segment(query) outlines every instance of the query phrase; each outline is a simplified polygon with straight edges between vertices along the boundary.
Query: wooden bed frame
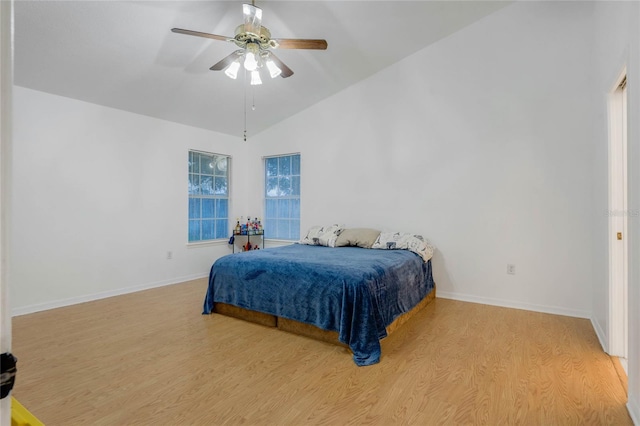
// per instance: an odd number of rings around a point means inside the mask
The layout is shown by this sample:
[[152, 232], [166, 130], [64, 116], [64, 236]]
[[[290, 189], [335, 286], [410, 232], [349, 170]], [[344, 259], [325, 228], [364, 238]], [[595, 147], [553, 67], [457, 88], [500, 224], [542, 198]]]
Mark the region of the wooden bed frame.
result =
[[[339, 341], [338, 336], [338, 332], [325, 330], [319, 328], [313, 325], [300, 322], [238, 307], [228, 304], [216, 302], [214, 305], [214, 312], [219, 314], [236, 318], [266, 326], [275, 327], [285, 331], [322, 341], [342, 346], [347, 348], [349, 346]], [[387, 328], [388, 335], [405, 323], [414, 315], [434, 300], [436, 296], [436, 287], [435, 283], [432, 291], [420, 302], [411, 310], [403, 314], [394, 320]]]

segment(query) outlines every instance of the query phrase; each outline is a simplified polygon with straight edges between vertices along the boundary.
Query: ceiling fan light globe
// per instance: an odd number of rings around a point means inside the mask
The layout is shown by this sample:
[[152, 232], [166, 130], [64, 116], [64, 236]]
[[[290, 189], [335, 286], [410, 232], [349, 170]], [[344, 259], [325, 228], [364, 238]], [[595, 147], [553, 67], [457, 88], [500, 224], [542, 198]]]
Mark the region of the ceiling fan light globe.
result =
[[262, 83], [261, 77], [260, 76], [259, 71], [255, 70], [251, 72], [251, 79], [250, 84], [253, 85], [261, 85]]
[[271, 78], [275, 78], [281, 74], [282, 70], [277, 66], [273, 60], [269, 59], [266, 63], [267, 69], [269, 70]]
[[229, 65], [225, 71], [225, 74], [232, 79], [236, 79], [237, 78], [237, 74], [240, 67], [240, 64], [238, 60], [236, 60]]
[[247, 52], [245, 56], [244, 64], [244, 68], [248, 71], [254, 71], [258, 68], [258, 64], [256, 56], [253, 52]]

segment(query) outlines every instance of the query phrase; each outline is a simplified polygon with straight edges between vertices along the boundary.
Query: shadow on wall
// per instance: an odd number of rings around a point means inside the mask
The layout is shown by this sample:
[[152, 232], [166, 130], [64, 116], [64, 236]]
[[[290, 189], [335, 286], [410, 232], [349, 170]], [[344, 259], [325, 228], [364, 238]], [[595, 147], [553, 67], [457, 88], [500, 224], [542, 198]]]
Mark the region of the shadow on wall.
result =
[[436, 298], [440, 292], [452, 293], [454, 291], [454, 287], [452, 283], [446, 266], [446, 262], [445, 258], [440, 250], [436, 248], [436, 249], [432, 258], [432, 263], [433, 277], [436, 284], [437, 291]]

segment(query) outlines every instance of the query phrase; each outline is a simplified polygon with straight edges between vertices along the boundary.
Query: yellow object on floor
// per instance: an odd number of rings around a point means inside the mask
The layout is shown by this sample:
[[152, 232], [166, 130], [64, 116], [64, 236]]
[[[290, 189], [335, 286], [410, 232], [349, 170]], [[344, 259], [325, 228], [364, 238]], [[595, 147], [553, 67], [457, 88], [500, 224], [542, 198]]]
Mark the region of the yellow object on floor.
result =
[[11, 397], [11, 426], [43, 426], [45, 425], [34, 416], [21, 404], [13, 397]]

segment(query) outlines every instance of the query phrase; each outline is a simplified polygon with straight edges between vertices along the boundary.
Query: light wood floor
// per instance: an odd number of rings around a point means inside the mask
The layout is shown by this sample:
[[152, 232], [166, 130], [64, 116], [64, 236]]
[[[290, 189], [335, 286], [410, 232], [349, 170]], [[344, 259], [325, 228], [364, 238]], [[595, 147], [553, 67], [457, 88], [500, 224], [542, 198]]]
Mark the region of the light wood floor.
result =
[[14, 318], [13, 351], [18, 358], [18, 374], [14, 396], [46, 425], [193, 425], [243, 424], [256, 425], [429, 424], [618, 425], [633, 424], [625, 408], [626, 395], [611, 359], [602, 351], [589, 320], [438, 299], [382, 342], [382, 363], [368, 367], [356, 367], [346, 349], [216, 314], [209, 316], [200, 315], [207, 281], [196, 281]]

